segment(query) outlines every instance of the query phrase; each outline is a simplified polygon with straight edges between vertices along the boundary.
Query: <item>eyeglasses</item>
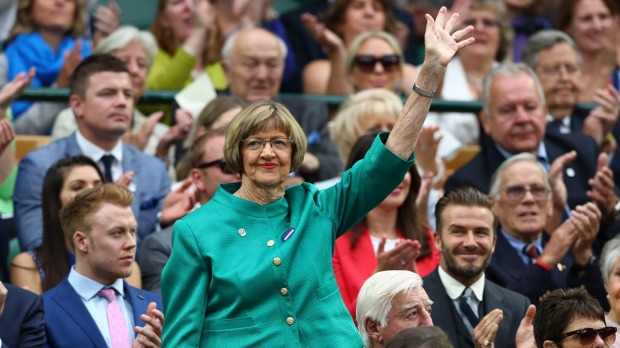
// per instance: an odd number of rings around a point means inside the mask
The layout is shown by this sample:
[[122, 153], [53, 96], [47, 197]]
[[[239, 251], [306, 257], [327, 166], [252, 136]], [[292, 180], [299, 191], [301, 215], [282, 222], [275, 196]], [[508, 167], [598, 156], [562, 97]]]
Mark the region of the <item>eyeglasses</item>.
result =
[[468, 18], [464, 20], [463, 21], [464, 26], [468, 26], [471, 25], [475, 27], [476, 27], [477, 23], [481, 23], [483, 27], [487, 28], [491, 28], [495, 27], [499, 25], [499, 21], [488, 18], [475, 18], [471, 17], [473, 18]]
[[547, 199], [549, 190], [546, 186], [538, 184], [534, 184], [529, 186], [519, 185], [510, 186], [503, 190], [506, 194], [507, 198], [511, 201], [515, 203], [520, 202], [524, 197], [526, 192], [530, 192], [536, 201], [541, 202]]
[[293, 139], [281, 138], [277, 138], [269, 140], [260, 138], [248, 138], [242, 140], [242, 145], [243, 143], [245, 149], [251, 151], [262, 151], [264, 148], [266, 143], [270, 143], [273, 150], [277, 150], [284, 151], [290, 148], [292, 143], [294, 143]]
[[565, 65], [558, 65], [550, 67], [541, 67], [541, 73], [548, 76], [553, 77], [557, 77], [561, 76], [563, 70], [567, 76], [573, 76], [577, 74], [580, 70], [578, 66], [567, 64]]
[[607, 344], [612, 344], [615, 342], [617, 329], [616, 327], [604, 327], [599, 329], [585, 328], [561, 334], [561, 340], [562, 340], [571, 336], [577, 335], [582, 345], [592, 345], [597, 335]]
[[399, 67], [400, 59], [399, 55], [386, 55], [379, 57], [368, 55], [356, 55], [353, 60], [356, 65], [362, 72], [366, 73], [370, 73], [374, 71], [377, 63], [381, 64], [385, 72], [390, 73], [395, 71]]
[[220, 159], [209, 162], [202, 163], [196, 166], [197, 169], [205, 169], [212, 166], [217, 165], [219, 165], [221, 171], [226, 174], [234, 174], [234, 172], [229, 169], [224, 159]]

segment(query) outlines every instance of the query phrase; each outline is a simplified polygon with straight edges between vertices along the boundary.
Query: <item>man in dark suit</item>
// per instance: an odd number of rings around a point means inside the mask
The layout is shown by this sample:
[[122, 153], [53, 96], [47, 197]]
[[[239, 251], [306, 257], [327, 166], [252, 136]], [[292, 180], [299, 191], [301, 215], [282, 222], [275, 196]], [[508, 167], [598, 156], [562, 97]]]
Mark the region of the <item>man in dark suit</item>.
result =
[[[170, 182], [163, 163], [157, 158], [145, 154], [133, 147], [122, 142], [121, 138], [129, 129], [134, 108], [131, 79], [125, 64], [117, 58], [107, 55], [95, 55], [83, 60], [73, 73], [70, 88], [70, 103], [77, 120], [78, 130], [69, 137], [60, 139], [30, 153], [20, 161], [14, 194], [16, 224], [21, 250], [32, 250], [42, 243], [41, 198], [41, 191], [43, 179], [49, 167], [59, 159], [82, 154], [89, 157], [99, 164], [106, 177], [106, 181], [123, 181], [136, 196], [131, 208], [139, 223], [138, 244], [147, 235], [154, 232], [159, 221], [158, 214], [162, 209], [164, 199], [170, 188]], [[162, 216], [161, 223], [166, 224], [166, 216]]]
[[[435, 236], [435, 243], [441, 254], [440, 265], [434, 272], [424, 278], [424, 287], [433, 302], [433, 310], [431, 314], [434, 325], [442, 328], [447, 334], [454, 347], [473, 347], [475, 340], [480, 346], [492, 341], [496, 347], [514, 347], [516, 332], [529, 304], [529, 300], [521, 295], [497, 285], [485, 277], [484, 271], [491, 260], [497, 238], [495, 228], [497, 224], [488, 198], [475, 188], [461, 187], [447, 192], [438, 202], [436, 208], [437, 232]], [[496, 331], [485, 331], [489, 322], [499, 325]]]
[[[533, 304], [538, 304], [550, 290], [583, 287], [603, 304], [608, 306], [598, 263], [594, 255], [592, 247], [598, 233], [601, 214], [597, 206], [591, 202], [576, 207], [570, 212], [570, 217], [553, 230], [549, 230], [547, 222], [548, 216], [547, 211], [553, 210], [553, 196], [562, 196], [552, 194], [550, 181], [545, 169], [532, 154], [522, 153], [511, 157], [504, 162], [493, 176], [489, 198], [500, 225], [494, 255], [486, 271], [487, 278], [502, 286], [527, 296]], [[550, 231], [548, 238], [544, 233], [545, 230]]]
[[43, 294], [45, 313], [45, 325], [49, 347], [128, 347], [131, 343], [135, 347], [140, 347], [144, 344], [161, 347], [161, 332], [164, 316], [157, 308], [162, 308], [161, 298], [155, 294], [132, 287], [122, 279], [130, 276], [136, 248], [137, 225], [131, 209], [133, 195], [127, 188], [111, 183], [106, 183], [94, 188], [82, 191], [61, 210], [61, 221], [67, 242], [71, 244], [75, 253], [75, 266], [71, 268], [69, 275], [56, 287]]
[[[597, 145], [591, 137], [581, 134], [545, 134], [546, 116], [547, 112], [543, 90], [535, 73], [523, 64], [506, 63], [495, 68], [484, 78], [483, 107], [481, 119], [484, 130], [491, 138], [471, 161], [456, 171], [447, 181], [445, 186], [446, 190], [461, 185], [473, 186], [485, 193], [489, 193], [489, 182], [493, 173], [505, 159], [522, 152], [527, 152], [536, 156], [552, 177], [559, 179], [553, 181], [554, 185], [563, 180], [568, 197], [566, 211], [589, 201], [595, 201], [605, 216], [609, 216], [613, 211], [617, 199], [614, 193], [613, 175], [607, 164], [606, 154], [599, 155]], [[553, 165], [554, 161], [572, 150], [576, 152]]]
[[329, 138], [327, 130], [327, 124], [329, 119], [326, 105], [320, 102], [294, 97], [277, 97], [281, 81], [286, 53], [286, 45], [278, 37], [266, 30], [259, 28], [248, 28], [231, 35], [225, 42], [222, 54], [223, 58], [222, 62], [230, 89], [230, 93], [248, 102], [273, 99], [285, 105], [303, 129], [308, 140], [307, 152], [302, 162], [298, 178], [311, 182], [325, 180], [338, 176], [342, 167], [336, 148]]
[[[225, 129], [216, 129], [201, 136], [196, 139], [187, 153], [188, 161], [191, 168], [190, 175], [191, 181], [195, 187], [197, 200], [196, 209], [208, 202], [215, 193], [219, 184], [240, 181], [240, 174], [228, 172], [224, 164], [224, 158]], [[172, 233], [173, 225], [148, 236], [142, 243], [140, 254], [140, 264], [144, 289], [161, 294], [161, 274], [170, 256], [172, 249]]]
[[41, 297], [31, 292], [14, 286], [10, 284], [4, 284], [0, 282], [0, 348], [25, 347], [43, 347], [46, 342], [43, 308], [43, 302]]
[[537, 33], [529, 38], [522, 54], [523, 62], [535, 71], [539, 78], [544, 92], [548, 109], [546, 133], [560, 133], [565, 134], [580, 133], [592, 136], [599, 146], [606, 140], [618, 118], [619, 112], [618, 92], [612, 86], [598, 91], [594, 100], [600, 105], [590, 111], [577, 107], [579, 100], [579, 94], [582, 87], [580, 82], [581, 72], [580, 67], [582, 58], [573, 40], [566, 33], [555, 30], [545, 30]]

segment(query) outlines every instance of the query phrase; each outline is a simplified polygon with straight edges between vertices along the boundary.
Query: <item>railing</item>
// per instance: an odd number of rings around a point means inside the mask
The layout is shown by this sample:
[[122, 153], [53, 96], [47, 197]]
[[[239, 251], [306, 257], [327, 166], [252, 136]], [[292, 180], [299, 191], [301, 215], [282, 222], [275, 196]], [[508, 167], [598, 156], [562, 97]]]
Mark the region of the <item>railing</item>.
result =
[[[65, 88], [30, 88], [25, 90], [23, 94], [20, 98], [21, 100], [40, 101], [52, 101], [67, 102], [69, 95], [69, 91]], [[482, 102], [478, 101], [461, 101], [434, 99], [431, 105], [431, 111], [444, 112], [471, 112], [478, 113], [482, 108]], [[171, 103], [178, 91], [168, 90], [159, 90], [157, 91], [146, 91], [139, 103]], [[343, 96], [325, 95], [291, 94], [282, 94], [282, 96], [297, 96], [302, 98], [324, 102], [331, 108], [336, 108], [347, 99]], [[591, 109], [595, 107], [595, 104], [580, 104], [580, 107]]]

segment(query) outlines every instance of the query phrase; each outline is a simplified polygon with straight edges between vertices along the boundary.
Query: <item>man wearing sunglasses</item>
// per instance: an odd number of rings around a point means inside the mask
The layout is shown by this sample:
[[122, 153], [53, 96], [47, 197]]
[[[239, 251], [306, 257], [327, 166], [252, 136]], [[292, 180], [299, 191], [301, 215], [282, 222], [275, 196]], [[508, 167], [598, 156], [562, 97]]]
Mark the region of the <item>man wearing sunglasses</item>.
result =
[[616, 340], [616, 334], [617, 328], [606, 325], [604, 312], [597, 300], [593, 298], [583, 289], [571, 289], [567, 290], [557, 290], [550, 293], [537, 309], [533, 322], [534, 337], [538, 348], [547, 347], [561, 347], [565, 348], [580, 347], [611, 347]]
[[598, 263], [593, 254], [592, 246], [597, 236], [601, 214], [597, 206], [591, 202], [576, 207], [571, 211], [570, 218], [553, 230], [547, 228], [548, 211], [553, 208], [551, 185], [546, 171], [534, 155], [527, 153], [512, 156], [502, 163], [492, 178], [489, 198], [500, 225], [495, 246], [495, 252], [486, 272], [486, 277], [499, 285], [527, 296], [533, 304], [538, 304], [550, 291], [575, 287], [582, 287], [601, 302], [607, 304], [606, 296]]
[[[223, 158], [223, 151], [225, 140], [225, 128], [220, 128], [211, 131], [197, 138], [192, 145], [187, 154], [191, 167], [190, 178], [195, 187], [197, 203], [195, 209], [207, 203], [215, 193], [219, 184], [239, 181], [241, 176], [237, 173], [233, 173], [227, 168]], [[157, 293], [161, 293], [160, 281], [162, 271], [171, 253], [172, 247], [171, 241], [172, 233], [172, 226], [150, 235], [144, 240], [141, 248], [140, 263], [142, 274], [143, 288]]]

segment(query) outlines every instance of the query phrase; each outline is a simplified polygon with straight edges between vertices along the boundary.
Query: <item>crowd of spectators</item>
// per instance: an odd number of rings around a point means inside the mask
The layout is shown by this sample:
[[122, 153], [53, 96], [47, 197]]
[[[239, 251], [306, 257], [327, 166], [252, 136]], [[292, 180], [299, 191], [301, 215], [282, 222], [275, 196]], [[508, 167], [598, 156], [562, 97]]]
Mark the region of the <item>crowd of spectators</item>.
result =
[[[276, 12], [273, 0], [159, 0], [152, 3], [156, 13], [147, 31], [122, 22], [120, 5], [89, 0], [1, 0], [0, 5], [0, 295], [0, 347], [85, 346], [108, 347], [212, 346], [493, 347], [613, 346], [620, 321], [620, 73], [620, 3], [613, 0], [314, 0], [285, 13]], [[480, 112], [430, 112], [432, 98], [450, 101], [481, 101]], [[68, 88], [70, 97], [64, 102], [21, 99], [26, 88]], [[43, 136], [51, 142], [16, 159], [16, 137]], [[177, 91], [173, 102], [163, 105], [143, 102], [143, 96], [154, 90]], [[453, 171], [446, 167], [465, 147], [478, 149], [474, 157]], [[345, 97], [339, 108], [331, 108], [314, 94]]]

